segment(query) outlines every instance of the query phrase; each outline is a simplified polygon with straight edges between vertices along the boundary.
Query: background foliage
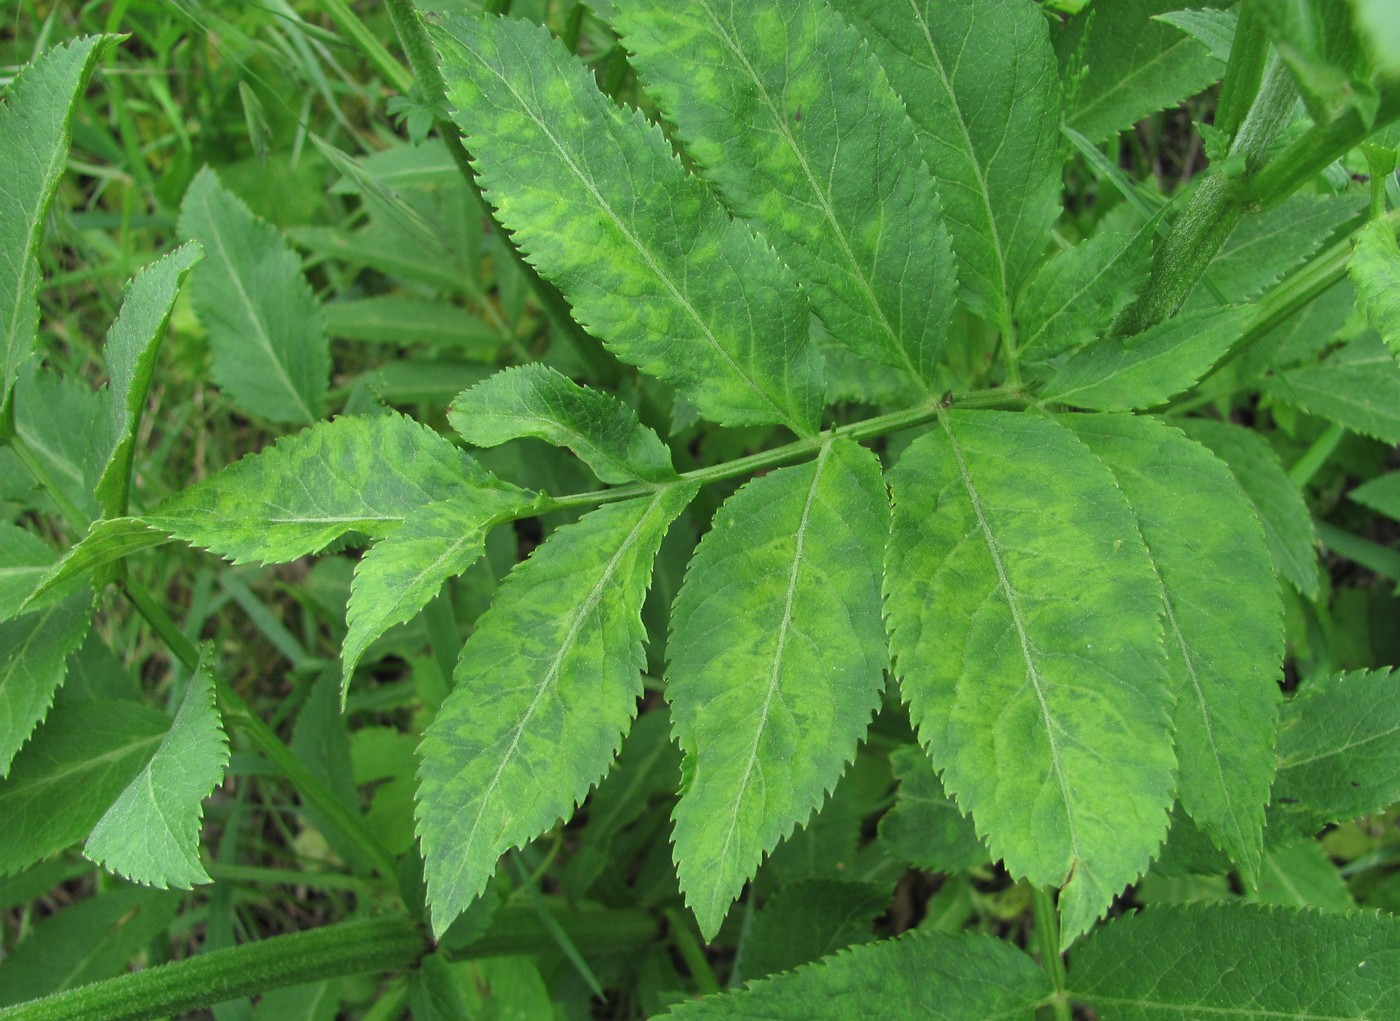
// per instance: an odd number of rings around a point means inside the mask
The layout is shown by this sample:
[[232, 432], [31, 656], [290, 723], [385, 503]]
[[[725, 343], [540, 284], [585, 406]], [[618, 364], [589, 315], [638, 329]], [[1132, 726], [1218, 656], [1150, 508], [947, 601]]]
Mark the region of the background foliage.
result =
[[404, 3], [19, 2], [0, 24], [0, 344], [0, 911], [0, 1017], [453, 1018], [830, 1017], [1159, 1017], [1206, 1004], [1221, 1015], [1383, 1017], [1400, 1012], [1396, 582], [1400, 582], [1400, 250], [1396, 237], [1400, 27], [1384, 0], [1257, 0], [1185, 10], [1167, 1], [790, 4], [496, 1]]

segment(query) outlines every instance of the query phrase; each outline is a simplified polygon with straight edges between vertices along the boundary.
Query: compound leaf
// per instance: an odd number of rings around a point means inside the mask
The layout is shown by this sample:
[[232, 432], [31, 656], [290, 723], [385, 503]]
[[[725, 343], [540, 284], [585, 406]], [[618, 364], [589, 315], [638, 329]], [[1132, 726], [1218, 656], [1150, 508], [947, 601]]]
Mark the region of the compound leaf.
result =
[[677, 1005], [663, 1017], [680, 1021], [859, 1021], [869, 1017], [896, 1018], [918, 1017], [930, 1021], [1028, 1021], [1051, 994], [1049, 979], [1028, 955], [1010, 943], [988, 936], [915, 931], [896, 939], [858, 946], [835, 956], [774, 977], [749, 984], [745, 989]]
[[[1074, 100], [1065, 123], [1097, 143], [1128, 127], [1149, 114], [1178, 104], [1220, 79], [1225, 66], [1203, 44], [1169, 24], [1156, 20], [1154, 16], [1180, 10], [1183, 0], [1118, 0], [1081, 11], [1055, 41]], [[1199, 5], [1210, 7], [1226, 6], [1218, 1]]]
[[534, 363], [500, 371], [463, 393], [450, 405], [448, 419], [459, 434], [476, 446], [489, 447], [522, 437], [534, 437], [570, 449], [588, 464], [600, 480], [608, 483], [659, 482], [676, 478], [669, 450], [652, 429], [641, 424], [635, 411], [610, 394], [582, 387], [546, 365]]
[[889, 511], [878, 459], [852, 441], [839, 439], [823, 447], [815, 462], [779, 469], [747, 483], [722, 506], [693, 557], [672, 611], [667, 691], [676, 739], [684, 754], [682, 794], [674, 813], [673, 843], [681, 888], [707, 939], [714, 936], [731, 904], [767, 852], [820, 804], [853, 756], [879, 698], [888, 657], [881, 619], [879, 579]]
[[455, 119], [467, 135], [486, 194], [532, 264], [567, 296], [581, 325], [604, 340], [619, 357], [672, 384], [707, 417], [722, 424], [784, 423], [802, 435], [814, 432], [822, 400], [822, 364], [809, 335], [809, 315], [794, 278], [762, 240], [730, 218], [703, 184], [686, 173], [661, 132], [636, 113], [625, 114], [598, 90], [589, 71], [541, 26], [507, 19], [449, 15], [429, 29], [440, 51]]
[[1052, 421], [1025, 414], [955, 411], [941, 415], [939, 429], [913, 442], [890, 474], [896, 508], [886, 559], [885, 603], [896, 672], [922, 743], [960, 806], [971, 813], [979, 834], [1012, 874], [1043, 886], [1060, 885], [1065, 942], [1088, 929], [1122, 887], [1142, 873], [1166, 833], [1174, 786], [1170, 717], [1171, 695], [1159, 622], [1161, 590], [1131, 510], [1105, 467], [1069, 431]]
[[[1168, 670], [1176, 692], [1174, 716], [1180, 802], [1193, 819], [1239, 866], [1250, 884], [1258, 874], [1263, 843], [1264, 811], [1274, 773], [1274, 748], [1283, 648], [1282, 609], [1268, 546], [1252, 507], [1223, 461], [1179, 432], [1150, 417], [1093, 415], [1065, 419], [1081, 440], [1107, 465], [1132, 508], [1163, 588]], [[1223, 606], [1234, 606], [1236, 611], [1222, 616]]]
[[1318, 569], [1315, 534], [1311, 515], [1299, 489], [1289, 478], [1274, 450], [1260, 434], [1234, 424], [1205, 419], [1187, 419], [1178, 423], [1188, 436], [1207, 447], [1227, 464], [1240, 486], [1251, 499], [1263, 526], [1276, 569], [1304, 595], [1313, 598], [1318, 592]]
[[890, 908], [890, 890], [885, 884], [825, 879], [810, 879], [787, 884], [769, 899], [755, 916], [742, 945], [740, 962], [744, 978], [756, 978], [790, 970], [874, 938], [873, 922]]
[[191, 293], [195, 308], [208, 331], [214, 380], [240, 408], [274, 422], [312, 423], [319, 419], [328, 388], [329, 351], [320, 304], [301, 271], [300, 260], [274, 226], [256, 217], [239, 198], [222, 186], [214, 172], [206, 167], [192, 181], [182, 202], [179, 227], [182, 234], [201, 243], [208, 260], [193, 273]]
[[101, 816], [157, 749], [171, 721], [165, 714], [137, 702], [121, 700], [63, 700], [16, 758], [8, 777], [0, 782], [0, 817], [7, 823], [0, 830], [0, 874], [12, 874], [85, 837]]
[[[148, 525], [235, 562], [286, 562], [317, 551], [351, 531], [378, 538], [398, 527], [410, 513], [427, 503], [503, 485], [440, 434], [404, 416], [392, 413], [371, 418], [343, 417], [305, 429], [173, 495], [139, 520]], [[137, 538], [118, 531], [128, 541]]]
[[0, 413], [6, 409], [21, 366], [31, 356], [38, 328], [37, 294], [40, 272], [38, 253], [47, 212], [67, 161], [73, 111], [87, 81], [107, 42], [103, 36], [88, 36], [54, 48], [20, 70], [6, 90], [0, 108], [0, 150], [6, 157], [5, 186], [0, 189]]
[[52, 568], [56, 558], [55, 553], [44, 540], [29, 530], [4, 522], [0, 522], [0, 621], [5, 621], [16, 615], [25, 603], [38, 589], [41, 583]]
[[198, 859], [202, 802], [223, 779], [229, 756], [228, 744], [215, 703], [213, 674], [207, 650], [195, 669], [173, 722], [153, 755], [97, 822], [84, 847], [86, 857], [136, 882], [161, 888], [186, 888], [211, 881]]
[[1280, 375], [1266, 382], [1265, 389], [1275, 399], [1301, 406], [1304, 410], [1389, 444], [1400, 444], [1400, 367], [1395, 356], [1373, 334], [1365, 333], [1321, 361], [1286, 370]]
[[878, 832], [881, 842], [894, 857], [917, 868], [950, 873], [963, 872], [990, 861], [992, 857], [977, 834], [972, 821], [947, 794], [927, 754], [918, 746], [904, 746], [891, 753], [890, 762], [899, 784], [894, 805], [880, 820]]
[[1400, 690], [1393, 672], [1378, 670], [1341, 673], [1317, 683], [1284, 704], [1278, 743], [1278, 773], [1270, 816], [1271, 824], [1293, 832], [1310, 834], [1328, 823], [1345, 821], [1380, 810], [1400, 799], [1400, 699], [1395, 698]]
[[[1210, 282], [1229, 303], [1252, 300], [1315, 252], [1335, 230], [1358, 213], [1365, 199], [1356, 194], [1326, 195], [1298, 194], [1263, 212], [1244, 217], [1212, 261], [1207, 274]], [[1203, 285], [1194, 295], [1189, 309], [1217, 304]]]
[[1249, 307], [1206, 310], [1177, 316], [1130, 338], [1107, 337], [1072, 356], [1045, 385], [1041, 399], [1099, 411], [1125, 411], [1158, 405], [1195, 384], [1239, 337], [1254, 313]]
[[1265, 847], [1257, 888], [1246, 896], [1251, 903], [1276, 904], [1296, 908], [1312, 908], [1335, 911], [1354, 911], [1356, 906], [1343, 877], [1320, 842], [1305, 836], [1277, 846]]
[[558, 530], [507, 577], [462, 650], [455, 673], [455, 686], [422, 739], [418, 817], [434, 931], [440, 935], [485, 886], [501, 853], [540, 834], [579, 803], [610, 766], [642, 692], [643, 637], [640, 613], [654, 557], [668, 526], [694, 496], [695, 486], [670, 486], [647, 498], [607, 505]]
[[1028, 282], [1017, 304], [1018, 336], [1023, 360], [1045, 361], [1083, 346], [1098, 336], [1106, 334], [1115, 316], [1133, 300], [1149, 275], [1151, 250], [1150, 235], [1125, 236], [1103, 232], [1045, 261]]
[[638, 70], [707, 179], [715, 183], [729, 208], [755, 225], [808, 285], [813, 307], [836, 340], [867, 359], [898, 368], [916, 387], [929, 391], [955, 301], [955, 271], [947, 232], [940, 219], [936, 192], [927, 167], [913, 156], [919, 149], [905, 108], [861, 38], [823, 3], [757, 5], [726, 0], [699, 0], [685, 5], [652, 0], [615, 3], [615, 22]]
[[[897, 5], [874, 0], [842, 0], [835, 6], [867, 36], [918, 128], [922, 152], [936, 180], [968, 304], [979, 314], [1009, 333], [1012, 303], [1026, 277], [1043, 255], [1049, 230], [1060, 212], [1060, 86], [1043, 14], [1024, 0], [982, 0], [976, 4], [919, 0]], [[895, 158], [910, 160], [902, 148]]]
[[1115, 920], [1096, 932], [1076, 950], [1069, 978], [1071, 996], [1091, 1006], [1102, 1021], [1170, 1021], [1199, 1016], [1242, 1021], [1264, 1017], [1283, 1019], [1371, 1019], [1391, 1016], [1400, 1006], [1400, 920], [1376, 914], [1325, 913], [1229, 903], [1153, 908]]
[[17, 752], [47, 714], [56, 692], [66, 677], [68, 656], [80, 646], [88, 631], [91, 618], [91, 592], [85, 588], [67, 599], [0, 624], [0, 650], [4, 651], [0, 664], [0, 777], [7, 775]]
[[342, 650], [342, 696], [346, 692], [358, 661], [370, 644], [392, 626], [410, 619], [436, 595], [446, 580], [462, 573], [485, 553], [485, 536], [494, 525], [521, 516], [534, 503], [535, 497], [527, 491], [504, 487], [497, 489], [478, 489], [454, 499], [432, 502], [409, 512], [402, 525], [376, 544], [356, 565], [347, 611], [348, 630]]
[[1397, 242], [1394, 227], [1386, 220], [1374, 220], [1359, 231], [1348, 269], [1356, 294], [1357, 305], [1364, 313], [1370, 325], [1382, 338], [1393, 353], [1400, 357], [1400, 246]]
[[203, 256], [198, 244], [187, 243], [144, 269], [128, 284], [121, 310], [106, 336], [105, 353], [109, 376], [108, 407], [110, 436], [113, 444], [95, 488], [96, 497], [107, 517], [126, 513], [135, 437], [146, 402], [151, 376], [161, 340], [181, 286], [188, 273]]

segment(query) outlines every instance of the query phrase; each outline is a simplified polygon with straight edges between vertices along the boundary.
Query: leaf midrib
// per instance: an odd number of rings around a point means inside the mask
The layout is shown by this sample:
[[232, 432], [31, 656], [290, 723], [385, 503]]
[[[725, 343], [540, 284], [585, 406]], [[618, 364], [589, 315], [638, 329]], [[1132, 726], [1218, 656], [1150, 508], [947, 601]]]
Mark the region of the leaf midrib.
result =
[[964, 144], [964, 151], [979, 188], [978, 193], [991, 241], [996, 273], [999, 326], [1008, 333], [1009, 300], [1005, 258], [998, 224], [990, 203], [990, 187], [961, 107], [957, 101], [957, 96], [932, 37], [931, 30], [915, 0], [908, 0], [910, 9], [924, 37], [932, 62], [926, 65], [911, 56], [911, 61], [917, 66], [922, 66], [935, 74], [947, 97]]
[[500, 759], [492, 778], [479, 799], [477, 813], [470, 826], [463, 853], [458, 856], [459, 865], [455, 872], [454, 885], [460, 884], [462, 875], [472, 863], [471, 850], [476, 841], [485, 810], [507, 767], [516, 753], [523, 733], [545, 694], [554, 687], [565, 657], [577, 639], [584, 623], [600, 601], [620, 563], [636, 544], [667, 489], [661, 489], [652, 499], [617, 550], [609, 560], [584, 599], [576, 608], [568, 629], [544, 676], [537, 685], [532, 699], [513, 731], [509, 745]]
[[[724, 862], [738, 826], [739, 811], [757, 762], [759, 746], [766, 727], [771, 705], [781, 686], [782, 672], [787, 640], [791, 626], [799, 579], [804, 561], [805, 544], [812, 510], [825, 466], [833, 446], [829, 441], [822, 448], [814, 464], [815, 469], [798, 526], [794, 534], [794, 549], [792, 566], [789, 572], [782, 614], [776, 633], [776, 641], [769, 681], [754, 729], [754, 736], [742, 775], [737, 785], [726, 833], [718, 856]], [[713, 911], [716, 900], [724, 897], [724, 890], [716, 883], [711, 885], [710, 906]]]
[[959, 444], [946, 416], [940, 415], [939, 420], [947, 436], [979, 528], [995, 568], [1000, 588], [1004, 594], [1026, 665], [1026, 676], [1034, 692], [1041, 714], [1051, 758], [1052, 769], [1061, 794], [1073, 859], [1071, 872], [1085, 860], [1081, 852], [1068, 787], [1056, 737], [1056, 731], [1043, 688], [1043, 682], [1035, 663], [1035, 650], [1002, 556], [1001, 547], [992, 531]]
[[637, 252], [652, 272], [696, 325], [708, 345], [749, 389], [771, 407], [779, 420], [800, 435], [807, 435], [809, 431], [798, 423], [767, 393], [760, 387], [724, 347], [696, 308], [665, 272], [652, 253], [630, 229], [595, 185], [591, 177], [577, 165], [546, 121], [539, 117], [504, 74], [499, 71], [480, 53], [463, 42], [463, 47], [474, 56], [483, 68], [498, 79], [516, 101], [520, 109], [547, 138], [567, 167], [594, 199], [615, 227]]
[[207, 197], [204, 202], [205, 212], [212, 227], [211, 238], [222, 260], [230, 269], [227, 278], [236, 289], [239, 300], [254, 328], [255, 340], [271, 361], [275, 369], [275, 373], [291, 395], [296, 405], [308, 421], [314, 422], [316, 418], [296, 387], [276, 353], [259, 312], [259, 307], [251, 298], [244, 287], [240, 274], [234, 268], [235, 264], [224, 243], [223, 231]]
[[721, 40], [741, 65], [795, 160], [836, 240], [840, 249], [869, 306], [875, 313], [879, 326], [889, 339], [891, 349], [899, 355], [908, 373], [925, 394], [932, 393], [930, 385], [913, 363], [909, 352], [902, 342], [899, 333], [890, 322], [868, 275], [856, 256], [845, 230], [836, 217], [829, 192], [821, 187], [805, 155], [792, 132], [787, 119], [778, 108], [763, 81], [737, 42], [722, 24], [708, 0], [696, 0], [697, 5], [703, 10]]

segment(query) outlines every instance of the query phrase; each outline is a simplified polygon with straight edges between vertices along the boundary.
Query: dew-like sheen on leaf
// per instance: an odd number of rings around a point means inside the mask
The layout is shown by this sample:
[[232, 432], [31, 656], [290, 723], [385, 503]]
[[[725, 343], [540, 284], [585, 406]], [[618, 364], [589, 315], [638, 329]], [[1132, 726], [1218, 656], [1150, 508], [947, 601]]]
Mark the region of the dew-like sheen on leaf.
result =
[[1010, 943], [988, 936], [915, 931], [893, 940], [864, 945], [780, 975], [749, 984], [744, 989], [676, 1005], [664, 1018], [685, 1021], [858, 1021], [917, 1017], [923, 1021], [1031, 1021], [1051, 994], [1050, 980], [1028, 955]]
[[483, 889], [503, 852], [528, 841], [571, 812], [609, 767], [642, 693], [643, 631], [640, 613], [656, 552], [669, 525], [695, 495], [694, 485], [674, 485], [646, 498], [606, 505], [555, 532], [506, 578], [463, 648], [454, 675], [455, 686], [422, 739], [418, 818], [434, 930], [439, 936]]
[[1236, 862], [1251, 886], [1259, 871], [1265, 809], [1274, 772], [1274, 749], [1284, 639], [1281, 601], [1268, 546], [1252, 507], [1223, 462], [1178, 431], [1148, 416], [1074, 415], [1063, 420], [1109, 468], [1131, 506], [1163, 588], [1168, 669], [1177, 695], [1173, 714], [1178, 763], [1178, 792], [1182, 805], [1198, 825]]
[[729, 208], [755, 225], [809, 287], [813, 307], [837, 342], [862, 356], [902, 371], [915, 386], [930, 390], [954, 304], [956, 271], [933, 180], [919, 156], [915, 133], [902, 104], [864, 42], [827, 5], [815, 3], [755, 4], [739, 0], [618, 0], [614, 20], [648, 90], [677, 128], [702, 176], [715, 183]]
[[459, 434], [476, 446], [489, 447], [522, 437], [532, 437], [569, 448], [587, 464], [601, 480], [610, 484], [638, 481], [658, 482], [676, 478], [669, 450], [652, 429], [640, 423], [637, 413], [611, 394], [583, 387], [546, 365], [534, 363], [501, 370], [457, 397], [448, 410], [449, 421]]
[[1174, 785], [1170, 713], [1171, 701], [1160, 623], [1161, 591], [1131, 510], [1108, 471], [1068, 429], [1052, 421], [1022, 413], [955, 411], [942, 415], [939, 428], [912, 443], [890, 474], [896, 508], [886, 559], [885, 605], [895, 669], [921, 740], [959, 804], [971, 813], [979, 833], [1012, 874], [1042, 886], [1060, 885], [1064, 941], [1086, 931], [1122, 888], [1142, 873], [1166, 832]]
[[802, 435], [815, 432], [823, 391], [821, 361], [809, 337], [810, 316], [794, 278], [764, 241], [730, 218], [705, 186], [683, 169], [662, 133], [638, 113], [626, 114], [598, 90], [589, 71], [541, 26], [504, 18], [449, 15], [428, 29], [440, 51], [452, 114], [465, 133], [487, 196], [529, 261], [568, 298], [580, 323], [603, 340], [617, 356], [674, 385], [705, 416], [723, 425], [784, 423]]
[[1182, 1021], [1187, 1018], [1207, 1017], [1228, 1021], [1257, 1021], [1262, 1018], [1298, 1021], [1313, 1019], [1376, 1021], [1400, 1014], [1400, 920], [1378, 914], [1324, 913], [1218, 902], [1177, 908], [1155, 907], [1115, 920], [1096, 932], [1074, 953], [1068, 986], [1073, 999], [1091, 1006], [1102, 1021]]
[[1049, 231], [1060, 211], [1060, 86], [1044, 15], [1026, 0], [979, 0], [975, 2], [838, 0], [835, 7], [865, 33], [917, 127], [923, 155], [932, 170], [958, 261], [958, 274], [971, 308], [1004, 330], [1011, 325], [1011, 303], [1044, 251]]
[[672, 611], [667, 689], [674, 734], [684, 754], [682, 794], [674, 813], [674, 852], [681, 888], [707, 939], [714, 937], [730, 905], [777, 842], [818, 808], [852, 758], [878, 701], [888, 659], [881, 617], [879, 581], [889, 510], [878, 458], [851, 440], [834, 440], [811, 463], [782, 468], [747, 483], [720, 508], [691, 561]]
[[195, 670], [173, 722], [154, 754], [92, 829], [83, 853], [103, 867], [147, 886], [184, 888], [211, 881], [200, 862], [198, 852], [203, 801], [222, 780], [229, 757], [228, 744], [215, 703], [213, 672], [206, 650]]

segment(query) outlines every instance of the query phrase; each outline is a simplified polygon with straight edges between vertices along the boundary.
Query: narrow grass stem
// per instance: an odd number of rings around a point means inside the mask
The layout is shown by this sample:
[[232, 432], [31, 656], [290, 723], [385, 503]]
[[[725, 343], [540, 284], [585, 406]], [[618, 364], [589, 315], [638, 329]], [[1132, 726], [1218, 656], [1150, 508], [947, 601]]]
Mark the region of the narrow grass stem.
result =
[[1066, 970], [1059, 946], [1060, 937], [1057, 911], [1051, 899], [1049, 891], [1040, 887], [1034, 887], [1032, 898], [1035, 942], [1040, 953], [1042, 967], [1049, 978], [1054, 992], [1051, 1004], [1056, 1021], [1071, 1021], [1071, 1013], [1067, 996], [1067, 983]]
[[325, 12], [365, 55], [381, 76], [397, 91], [406, 94], [412, 89], [414, 77], [383, 45], [378, 38], [344, 0], [323, 0], [322, 7]]
[[[395, 859], [369, 831], [361, 820], [310, 771], [296, 754], [216, 671], [215, 684], [225, 720], [231, 720], [276, 767], [306, 801], [315, 807], [361, 851], [379, 874], [397, 888], [398, 873]], [[189, 669], [195, 669], [200, 654], [194, 645], [178, 628], [162, 606], [143, 586], [129, 578], [123, 578], [118, 584], [138, 611], [164, 641], [172, 653]]]

